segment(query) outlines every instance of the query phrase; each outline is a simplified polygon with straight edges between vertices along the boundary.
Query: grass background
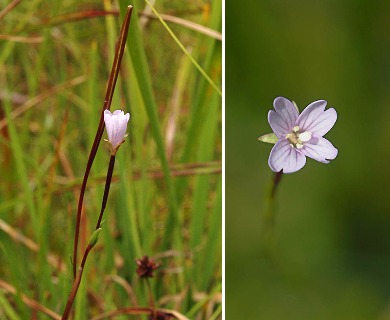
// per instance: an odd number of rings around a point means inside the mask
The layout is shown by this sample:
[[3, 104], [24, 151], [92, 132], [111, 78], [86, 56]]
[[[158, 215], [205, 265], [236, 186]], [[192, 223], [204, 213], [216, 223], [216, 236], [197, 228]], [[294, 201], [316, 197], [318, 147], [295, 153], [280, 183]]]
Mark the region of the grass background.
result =
[[[175, 310], [192, 319], [217, 319], [221, 317], [221, 124], [221, 98], [180, 49], [160, 22], [137, 15], [147, 7], [144, 1], [125, 2], [97, 1], [80, 2], [71, 0], [48, 2], [35, 0], [21, 3], [0, 20], [3, 37], [0, 41], [0, 143], [1, 147], [0, 160], [0, 319], [48, 319], [35, 307], [25, 303], [26, 296], [58, 314], [62, 313], [72, 282], [70, 257], [72, 253], [74, 226], [79, 188], [98, 123], [115, 46], [123, 16], [113, 15], [95, 17], [89, 10], [105, 10], [123, 14], [130, 3], [134, 6], [127, 45], [111, 109], [123, 109], [131, 114], [128, 130], [130, 135], [118, 153], [112, 186], [105, 215], [106, 221], [98, 243], [89, 258], [75, 305], [75, 319], [91, 319], [99, 314], [129, 306], [147, 306], [149, 302], [146, 284], [137, 277], [135, 259], [147, 254], [163, 264], [150, 281], [157, 306]], [[220, 41], [181, 26], [169, 24], [175, 34], [216, 84], [221, 87], [222, 58]], [[82, 222], [81, 248], [85, 247], [91, 234], [99, 212], [109, 157], [108, 147], [101, 143], [87, 188], [84, 204], [86, 213]], [[221, 1], [157, 1], [157, 11], [189, 20], [221, 32]], [[0, 10], [6, 7], [10, 1], [0, 1]], [[172, 175], [163, 177], [169, 167]], [[82, 14], [76, 20], [74, 14]], [[129, 316], [116, 317], [125, 320]]]
[[[274, 0], [270, 1], [248, 1], [242, 5], [227, 0], [226, 7], [226, 309], [227, 319], [390, 319], [390, 168], [388, 164], [390, 145], [390, 94], [390, 42], [388, 28], [389, 1], [294, 1]], [[324, 165], [309, 159], [303, 170], [283, 177], [277, 194], [276, 227], [277, 239], [272, 261], [262, 253], [261, 218], [266, 207], [266, 198], [272, 175], [267, 163], [271, 146], [257, 141], [257, 137], [271, 131], [267, 121], [267, 113], [272, 107], [273, 98], [283, 96], [296, 101], [301, 110], [314, 100], [324, 99], [339, 112], [336, 125], [326, 136], [339, 150], [339, 155], [330, 165]]]

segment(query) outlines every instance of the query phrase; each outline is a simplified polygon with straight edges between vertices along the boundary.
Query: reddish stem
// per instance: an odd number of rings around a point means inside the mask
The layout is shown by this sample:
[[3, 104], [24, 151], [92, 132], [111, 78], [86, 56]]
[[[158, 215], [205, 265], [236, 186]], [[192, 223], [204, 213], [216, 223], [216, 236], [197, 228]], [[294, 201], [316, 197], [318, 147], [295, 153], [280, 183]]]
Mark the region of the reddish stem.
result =
[[[92, 249], [96, 242], [91, 244], [91, 241], [86, 248], [83, 257], [79, 270], [79, 272], [75, 278], [71, 291], [69, 295], [65, 309], [61, 320], [65, 320], [69, 317], [73, 303], [77, 293], [81, 280], [86, 261], [89, 253]], [[115, 161], [115, 155], [111, 155], [109, 166], [108, 168], [106, 181], [101, 210], [96, 227], [96, 231], [100, 226], [101, 222], [106, 205], [109, 193], [112, 177]]]
[[91, 244], [89, 244], [86, 249], [79, 269], [79, 272], [73, 283], [73, 285], [67, 301], [67, 303], [62, 317], [61, 320], [65, 320], [69, 317], [72, 307], [75, 298], [80, 284], [85, 265], [88, 255], [92, 248]]
[[100, 214], [96, 225], [96, 229], [98, 229], [100, 226], [102, 219], [104, 211], [106, 207], [108, 197], [111, 183], [113, 172], [115, 161], [115, 155], [111, 155], [110, 161], [108, 169], [107, 175], [104, 192], [101, 208]]
[[89, 156], [86, 169], [81, 187], [77, 212], [75, 232], [73, 254], [73, 275], [76, 279], [76, 272], [78, 247], [80, 228], [80, 223], [84, 196], [88, 179], [100, 142], [104, 129], [104, 111], [110, 109], [113, 95], [124, 51], [133, 7], [132, 6], [128, 6], [120, 34], [120, 36], [116, 47], [114, 59], [107, 87], [105, 99], [100, 118], [99, 124], [91, 150]]

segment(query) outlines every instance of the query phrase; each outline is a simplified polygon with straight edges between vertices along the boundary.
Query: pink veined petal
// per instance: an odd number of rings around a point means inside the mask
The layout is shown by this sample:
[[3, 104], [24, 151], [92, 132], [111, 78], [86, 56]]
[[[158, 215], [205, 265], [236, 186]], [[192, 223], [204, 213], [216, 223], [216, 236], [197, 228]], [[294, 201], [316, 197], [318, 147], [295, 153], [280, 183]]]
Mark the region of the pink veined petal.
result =
[[276, 97], [273, 103], [274, 108], [276, 111], [283, 119], [287, 125], [287, 126], [290, 132], [292, 129], [297, 119], [299, 114], [296, 108], [291, 101], [283, 97]]
[[328, 140], [322, 137], [317, 135], [313, 135], [312, 139], [304, 144], [304, 147], [300, 150], [303, 154], [313, 159], [323, 163], [328, 163], [332, 160], [336, 158], [338, 151]]
[[280, 139], [275, 145], [272, 149], [269, 158], [268, 162], [270, 167], [274, 172], [278, 172], [283, 170], [283, 173], [292, 173], [297, 171], [301, 169], [305, 165], [306, 161], [306, 157], [300, 152], [296, 149], [291, 146], [289, 141], [285, 139]]
[[309, 131], [308, 129], [317, 119], [323, 113], [327, 103], [325, 100], [320, 100], [313, 102], [306, 107], [302, 112], [297, 119], [295, 123], [295, 125], [299, 126], [301, 132], [302, 131]]
[[280, 138], [284, 137], [291, 131], [291, 127], [289, 127], [287, 122], [276, 112], [274, 110], [270, 110], [268, 114], [268, 121], [274, 133]]
[[119, 116], [117, 115], [113, 115], [112, 120], [111, 137], [109, 134], [109, 140], [112, 145], [113, 148], [117, 147], [119, 143], [118, 144], [119, 126]]
[[320, 136], [322, 136], [326, 134], [334, 125], [337, 119], [337, 113], [335, 109], [331, 108], [319, 115], [317, 119], [307, 128], [305, 130], [316, 134]]

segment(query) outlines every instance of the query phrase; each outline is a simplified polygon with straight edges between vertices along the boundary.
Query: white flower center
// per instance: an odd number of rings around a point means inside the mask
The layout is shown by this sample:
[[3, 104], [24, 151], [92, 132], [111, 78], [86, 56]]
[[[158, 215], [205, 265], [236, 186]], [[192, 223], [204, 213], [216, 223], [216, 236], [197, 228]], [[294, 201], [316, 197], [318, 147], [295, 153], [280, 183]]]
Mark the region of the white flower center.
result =
[[299, 126], [294, 126], [291, 133], [287, 134], [286, 137], [292, 147], [295, 148], [299, 149], [303, 148], [305, 142], [309, 141], [311, 139], [312, 133], [308, 131], [302, 132], [300, 132], [300, 130]]

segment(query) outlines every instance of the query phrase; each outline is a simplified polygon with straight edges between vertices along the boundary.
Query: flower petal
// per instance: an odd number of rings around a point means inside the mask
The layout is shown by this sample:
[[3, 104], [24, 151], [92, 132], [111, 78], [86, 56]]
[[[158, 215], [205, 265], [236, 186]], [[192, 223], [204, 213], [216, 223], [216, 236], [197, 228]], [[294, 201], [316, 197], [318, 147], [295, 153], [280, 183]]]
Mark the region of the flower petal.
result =
[[109, 110], [105, 110], [104, 115], [104, 119], [108, 136], [108, 139], [113, 149], [117, 148], [122, 142], [126, 133], [127, 128], [127, 124], [131, 114], [127, 113], [126, 116], [122, 110], [115, 110], [112, 114]]
[[328, 163], [332, 160], [336, 158], [338, 151], [328, 140], [318, 135], [314, 134], [311, 140], [305, 143], [303, 148], [300, 150], [303, 154], [313, 159], [323, 163]]
[[274, 108], [279, 115], [283, 118], [286, 123], [289, 130], [290, 132], [293, 127], [297, 119], [299, 114], [296, 108], [292, 102], [287, 99], [283, 97], [276, 97], [273, 103]]
[[319, 100], [312, 103], [306, 107], [297, 119], [296, 124], [300, 129], [302, 131], [308, 131], [316, 134], [322, 136], [326, 134], [333, 126], [337, 119], [337, 114], [335, 110], [331, 108], [325, 111], [324, 110], [326, 106], [327, 102], [323, 100]]
[[337, 113], [335, 109], [331, 108], [321, 114], [312, 124], [307, 130], [320, 136], [322, 136], [326, 134], [334, 125], [337, 119]]
[[108, 138], [109, 141], [111, 141], [113, 134], [112, 130], [113, 128], [113, 123], [112, 114], [109, 110], [105, 110], [104, 113], [104, 120], [106, 127]]
[[273, 131], [277, 136], [279, 138], [285, 137], [291, 130], [292, 127], [289, 127], [287, 122], [276, 112], [274, 110], [270, 110], [268, 114], [268, 121]]
[[128, 120], [129, 118], [129, 114], [125, 115], [124, 114], [119, 117], [118, 135], [118, 143], [122, 143], [123, 140], [126, 133]]
[[109, 110], [105, 110], [104, 113], [104, 120], [107, 125], [107, 122], [111, 123], [112, 114], [111, 113]]
[[124, 114], [125, 113], [121, 110], [115, 110], [113, 113], [113, 115], [123, 116]]
[[275, 145], [272, 149], [269, 158], [268, 162], [270, 167], [274, 172], [278, 172], [283, 170], [283, 173], [290, 173], [295, 172], [301, 169], [305, 165], [306, 161], [306, 157], [299, 151], [291, 146], [289, 141], [286, 139], [280, 139]]

